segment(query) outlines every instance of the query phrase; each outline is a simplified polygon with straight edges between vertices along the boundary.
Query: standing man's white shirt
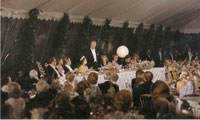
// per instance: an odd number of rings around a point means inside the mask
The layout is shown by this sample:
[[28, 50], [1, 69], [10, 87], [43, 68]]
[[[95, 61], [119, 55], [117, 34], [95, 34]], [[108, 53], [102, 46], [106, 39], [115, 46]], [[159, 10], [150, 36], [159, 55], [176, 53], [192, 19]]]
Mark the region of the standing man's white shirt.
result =
[[90, 47], [94, 60], [94, 62], [97, 62], [97, 58], [95, 49], [91, 49]]

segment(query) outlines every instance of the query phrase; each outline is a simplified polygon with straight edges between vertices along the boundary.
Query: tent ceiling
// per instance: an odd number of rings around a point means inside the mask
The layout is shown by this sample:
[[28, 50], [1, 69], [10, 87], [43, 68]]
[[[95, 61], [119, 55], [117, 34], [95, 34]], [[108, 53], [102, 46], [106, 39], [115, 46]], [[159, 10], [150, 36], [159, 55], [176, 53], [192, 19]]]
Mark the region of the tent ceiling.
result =
[[88, 16], [92, 18], [99, 19], [103, 19], [109, 18], [115, 21], [128, 21], [138, 23], [142, 22], [148, 24], [161, 24], [165, 26], [170, 26], [175, 29], [180, 29], [184, 32], [192, 31], [192, 33], [200, 33], [200, 0], [1, 0], [2, 8], [10, 8], [20, 10], [29, 10], [34, 8], [38, 8], [40, 10], [48, 12], [68, 13], [69, 15], [76, 16]]

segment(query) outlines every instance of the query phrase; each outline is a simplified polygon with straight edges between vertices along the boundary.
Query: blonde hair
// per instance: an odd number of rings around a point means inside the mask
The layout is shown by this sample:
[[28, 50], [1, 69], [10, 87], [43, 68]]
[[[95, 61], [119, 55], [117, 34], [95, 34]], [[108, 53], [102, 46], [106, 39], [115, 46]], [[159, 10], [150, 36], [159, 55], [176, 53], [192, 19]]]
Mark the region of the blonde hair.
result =
[[49, 84], [44, 80], [40, 80], [36, 85], [36, 91], [39, 93], [46, 91], [50, 90], [49, 89]]
[[107, 62], [108, 60], [108, 59], [106, 55], [102, 55], [101, 57], [102, 59], [106, 59]]
[[66, 80], [70, 81], [68, 82], [73, 82], [75, 77], [75, 76], [73, 72], [67, 72], [66, 76]]
[[180, 79], [186, 79], [189, 74], [188, 70], [182, 70], [181, 72]]
[[125, 112], [126, 112], [131, 108], [133, 104], [133, 100], [132, 95], [130, 92], [131, 91], [126, 90], [122, 90], [120, 91], [115, 95], [114, 100], [114, 105], [117, 109], [118, 110]]
[[93, 85], [97, 84], [98, 78], [98, 74], [94, 72], [91, 72], [88, 76], [88, 82], [92, 85]]
[[39, 80], [38, 76], [38, 72], [34, 69], [32, 69], [29, 73], [30, 79], [35, 79]]

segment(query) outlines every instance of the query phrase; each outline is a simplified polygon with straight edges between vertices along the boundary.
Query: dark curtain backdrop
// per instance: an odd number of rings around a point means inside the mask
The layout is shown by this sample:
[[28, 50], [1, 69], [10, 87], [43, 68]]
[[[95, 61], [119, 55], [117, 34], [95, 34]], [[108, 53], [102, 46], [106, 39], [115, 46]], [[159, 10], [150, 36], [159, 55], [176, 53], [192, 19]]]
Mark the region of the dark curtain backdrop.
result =
[[[133, 50], [140, 47], [144, 50], [147, 49], [146, 47], [154, 49], [159, 46], [155, 46], [157, 40], [158, 42], [165, 37], [165, 42], [161, 41], [165, 44], [168, 44], [171, 39], [175, 41], [175, 44], [178, 49], [181, 50], [189, 46], [193, 47], [194, 49], [199, 50], [200, 46], [200, 34], [178, 34], [174, 33], [166, 34], [157, 30], [150, 30], [146, 30], [136, 29], [136, 33], [134, 35], [130, 35], [130, 32], [124, 33], [123, 32], [127, 28], [114, 28], [112, 27], [108, 29], [110, 31], [108, 38], [108, 45], [107, 43], [108, 48], [107, 52], [109, 56], [108, 57], [115, 53], [117, 46], [118, 48], [118, 43], [123, 43], [124, 41], [119, 42], [121, 39], [125, 40], [131, 38], [131, 41], [125, 41], [129, 47], [130, 53], [132, 55]], [[4, 63], [2, 66], [5, 71], [10, 71], [15, 68], [14, 64], [17, 58], [16, 57], [19, 52], [18, 47], [18, 43], [21, 33], [21, 32], [24, 27], [26, 20], [19, 19], [5, 18], [1, 17], [1, 62]], [[55, 34], [57, 30], [58, 24], [59, 26], [59, 21], [42, 21], [40, 20], [39, 24], [39, 28], [36, 33], [37, 39], [36, 50], [35, 52], [36, 60], [44, 62], [49, 58], [51, 54], [50, 52], [53, 46], [53, 42], [55, 38]], [[76, 47], [78, 43], [78, 31], [80, 30], [81, 24], [75, 24], [71, 23], [70, 26], [67, 44], [67, 56], [71, 56], [72, 62], [77, 58], [77, 48]], [[90, 38], [89, 39], [97, 41], [97, 48], [101, 51], [103, 46], [105, 45], [101, 37], [103, 30], [104, 32], [103, 26], [92, 26], [92, 30], [90, 34]], [[143, 40], [140, 46], [136, 43], [138, 39]], [[131, 36], [127, 38], [126, 36]], [[4, 59], [8, 56], [6, 60]], [[123, 37], [121, 36], [123, 33]]]

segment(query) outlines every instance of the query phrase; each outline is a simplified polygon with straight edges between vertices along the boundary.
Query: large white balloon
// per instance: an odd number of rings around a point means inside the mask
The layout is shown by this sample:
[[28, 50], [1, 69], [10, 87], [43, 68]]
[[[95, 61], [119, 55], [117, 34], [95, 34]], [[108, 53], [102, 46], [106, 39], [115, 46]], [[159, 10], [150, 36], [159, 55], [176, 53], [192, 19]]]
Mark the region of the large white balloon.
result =
[[117, 48], [117, 55], [122, 58], [123, 58], [130, 53], [129, 52], [129, 51], [127, 47], [123, 45]]

